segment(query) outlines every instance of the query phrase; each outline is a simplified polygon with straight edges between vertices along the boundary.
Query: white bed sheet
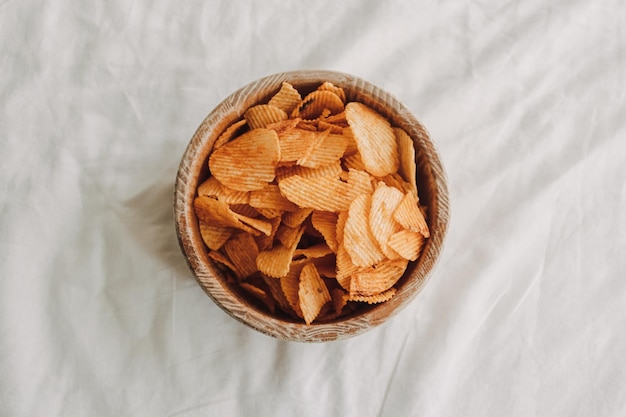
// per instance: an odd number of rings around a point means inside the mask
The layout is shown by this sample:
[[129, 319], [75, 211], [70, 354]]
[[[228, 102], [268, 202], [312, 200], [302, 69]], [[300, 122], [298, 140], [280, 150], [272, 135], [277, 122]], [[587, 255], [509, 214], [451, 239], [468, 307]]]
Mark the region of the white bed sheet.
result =
[[[622, 416], [626, 409], [626, 4], [620, 0], [438, 1], [247, 2], [243, 1], [0, 1], [0, 416], [386, 416]], [[451, 195], [451, 221], [444, 253], [430, 283], [412, 304], [388, 323], [357, 338], [320, 345], [282, 342], [248, 329], [217, 308], [194, 281], [178, 247], [172, 216], [173, 182], [184, 148], [205, 115], [232, 91], [262, 76], [293, 69], [329, 69], [351, 73], [376, 84], [401, 99], [429, 129], [447, 168]]]

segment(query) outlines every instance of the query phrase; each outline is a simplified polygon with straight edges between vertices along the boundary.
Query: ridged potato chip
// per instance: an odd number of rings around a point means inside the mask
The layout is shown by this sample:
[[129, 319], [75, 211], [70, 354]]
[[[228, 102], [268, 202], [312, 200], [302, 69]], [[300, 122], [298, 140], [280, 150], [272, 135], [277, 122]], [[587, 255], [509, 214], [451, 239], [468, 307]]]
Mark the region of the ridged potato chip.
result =
[[407, 192], [393, 214], [394, 219], [406, 229], [412, 231], [417, 231], [427, 238], [430, 236], [429, 230], [424, 215], [420, 209], [417, 196], [411, 192]]
[[318, 168], [332, 163], [338, 161], [343, 156], [348, 144], [348, 139], [340, 135], [331, 134], [327, 130], [326, 132], [322, 132], [307, 150], [305, 154], [296, 161], [297, 165], [312, 168]]
[[290, 84], [286, 82], [283, 82], [279, 91], [269, 100], [268, 104], [279, 108], [289, 114], [299, 105], [302, 99], [300, 93]]
[[298, 293], [300, 306], [306, 324], [313, 322], [319, 313], [323, 305], [330, 301], [331, 297], [327, 288], [323, 280], [312, 263], [309, 263], [303, 266], [300, 276], [299, 289]]
[[228, 142], [213, 152], [209, 159], [209, 168], [212, 174], [224, 185], [237, 191], [250, 191], [260, 189], [275, 179], [275, 169], [280, 159], [280, 150], [276, 131], [265, 129], [256, 129], [245, 133], [237, 138]]
[[367, 269], [359, 271], [353, 274], [350, 281], [350, 295], [365, 296], [375, 295], [385, 291], [392, 287], [402, 276], [407, 267], [408, 261], [404, 259], [399, 259], [395, 260], [387, 260], [378, 264], [375, 268], [371, 267]]
[[398, 151], [400, 160], [398, 173], [401, 175], [404, 180], [410, 184], [413, 191], [417, 196], [416, 173], [415, 150], [413, 141], [409, 135], [402, 128], [394, 127], [393, 129], [398, 147]]
[[260, 252], [256, 259], [256, 262], [258, 270], [269, 277], [277, 278], [284, 277], [289, 272], [289, 268], [292, 261], [293, 254], [305, 228], [300, 228], [297, 236], [293, 239], [294, 243], [288, 247], [285, 246], [281, 243], [276, 244], [272, 249]]
[[424, 236], [420, 233], [407, 230], [401, 230], [390, 236], [390, 237], [387, 243], [390, 248], [402, 257], [413, 262], [418, 258], [424, 244]]
[[379, 182], [372, 196], [369, 217], [369, 223], [370, 229], [378, 244], [382, 252], [386, 257], [392, 259], [400, 256], [392, 249], [388, 247], [388, 241], [391, 235], [399, 231], [403, 228], [393, 217], [394, 212], [402, 200], [404, 195], [401, 191], [393, 187], [389, 187], [383, 182]]
[[247, 125], [247, 121], [244, 119], [242, 119], [232, 124], [219, 136], [214, 145], [214, 150], [220, 147], [234, 138], [238, 136], [243, 129]]
[[398, 170], [399, 162], [398, 150], [395, 136], [392, 128], [390, 124], [385, 118], [375, 111], [362, 103], [354, 102], [349, 102], [345, 108], [346, 118], [352, 130], [357, 147], [361, 155], [364, 164], [368, 172], [375, 176], [380, 177], [394, 173]]
[[225, 227], [218, 227], [209, 225], [203, 222], [199, 222], [200, 233], [203, 240], [207, 247], [212, 250], [219, 250], [222, 246], [230, 237], [233, 234], [234, 230], [233, 228]]
[[358, 266], [369, 266], [374, 265], [384, 259], [384, 255], [369, 226], [369, 213], [371, 205], [371, 195], [363, 194], [354, 199], [350, 205], [346, 222], [343, 233], [343, 244], [353, 263]]
[[337, 235], [336, 233], [338, 216], [335, 212], [319, 211], [314, 211], [311, 216], [311, 222], [314, 228], [322, 234], [326, 243], [331, 250], [336, 253], [338, 244], [337, 239]]
[[249, 192], [234, 190], [227, 187], [222, 184], [214, 177], [210, 177], [202, 183], [198, 188], [198, 195], [213, 197], [217, 198], [220, 201], [230, 204], [248, 204], [250, 196]]
[[327, 82], [324, 82], [319, 86], [317, 90], [320, 91], [329, 91], [335, 93], [341, 100], [345, 105], [346, 101], [346, 95], [344, 90], [340, 87], [336, 86], [330, 82], [326, 81]]
[[291, 117], [299, 117], [306, 120], [316, 119], [322, 115], [324, 110], [329, 110], [331, 114], [336, 114], [342, 112], [344, 109], [344, 104], [340, 97], [332, 91], [324, 90], [318, 90], [309, 94], [302, 100], [301, 104], [292, 111]]
[[263, 303], [268, 309], [271, 313], [275, 313], [275, 302], [273, 296], [265, 290], [259, 287], [248, 282], [240, 282], [239, 286], [243, 289], [249, 294]]
[[268, 125], [289, 119], [287, 113], [283, 110], [270, 104], [262, 104], [251, 107], [244, 113], [244, 117], [251, 129], [266, 128]]
[[249, 205], [255, 208], [271, 208], [283, 211], [296, 211], [300, 208], [295, 204], [288, 200], [282, 195], [278, 186], [273, 184], [269, 184], [260, 190], [251, 191], [249, 197]]
[[256, 258], [259, 252], [257, 245], [252, 235], [245, 233], [237, 233], [224, 244], [224, 251], [234, 266], [235, 268], [235, 272], [240, 279], [244, 279], [257, 272], [256, 263]]
[[397, 290], [392, 287], [392, 288], [377, 294], [367, 296], [359, 295], [349, 295], [346, 297], [348, 302], [349, 301], [364, 302], [370, 304], [376, 304], [384, 302], [390, 300], [395, 294]]

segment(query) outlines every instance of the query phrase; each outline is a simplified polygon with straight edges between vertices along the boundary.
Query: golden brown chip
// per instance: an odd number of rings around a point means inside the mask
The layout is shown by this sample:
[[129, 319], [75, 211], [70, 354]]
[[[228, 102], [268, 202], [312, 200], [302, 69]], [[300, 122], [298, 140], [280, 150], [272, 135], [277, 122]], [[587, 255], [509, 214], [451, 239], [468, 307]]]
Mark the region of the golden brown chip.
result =
[[369, 223], [370, 229], [384, 255], [391, 259], [399, 257], [397, 253], [392, 249], [388, 247], [388, 241], [391, 235], [401, 230], [402, 226], [393, 218], [393, 214], [405, 195], [396, 188], [387, 186], [384, 182], [379, 182], [372, 196]]
[[283, 82], [279, 91], [270, 99], [268, 104], [272, 105], [281, 109], [289, 114], [298, 106], [301, 101], [301, 96], [299, 92], [290, 84], [286, 82]]
[[279, 108], [269, 104], [262, 104], [251, 107], [244, 113], [244, 117], [251, 129], [265, 128], [270, 124], [279, 122], [288, 118], [288, 116], [286, 112]]
[[343, 309], [346, 305], [348, 300], [348, 293], [342, 289], [338, 288], [334, 288], [330, 291], [331, 299], [334, 311], [336, 315], [340, 315]]
[[249, 205], [255, 208], [269, 208], [284, 211], [297, 211], [299, 207], [285, 198], [280, 192], [279, 187], [273, 184], [270, 184], [259, 190], [250, 191]]
[[330, 123], [329, 123], [324, 120], [320, 120], [317, 124], [317, 130], [321, 132], [324, 131], [328, 131], [332, 134], [341, 135], [343, 134], [343, 128], [340, 126]]
[[402, 128], [394, 127], [393, 129], [398, 147], [399, 156], [400, 160], [398, 172], [406, 182], [410, 184], [412, 189], [417, 196], [416, 175], [416, 171], [415, 152], [414, 143], [410, 136]]
[[391, 235], [387, 243], [390, 248], [404, 258], [411, 261], [415, 261], [418, 258], [424, 244], [424, 236], [420, 233], [407, 230], [402, 230], [392, 235]]
[[245, 192], [231, 189], [223, 185], [214, 177], [210, 177], [200, 184], [197, 191], [198, 195], [205, 196], [214, 197], [223, 202], [230, 204], [247, 204], [249, 200], [249, 192]]
[[394, 173], [398, 170], [399, 160], [396, 139], [392, 128], [390, 124], [385, 118], [375, 111], [362, 103], [355, 102], [351, 102], [346, 105], [345, 110], [347, 120], [352, 130], [357, 147], [361, 155], [364, 164], [368, 172], [375, 176], [381, 177], [390, 174]]
[[227, 267], [228, 269], [234, 273], [236, 273], [236, 268], [234, 264], [229, 260], [227, 256], [226, 256], [220, 252], [215, 250], [211, 250], [208, 254], [208, 257], [218, 263], [222, 265]]
[[341, 100], [344, 104], [346, 101], [346, 95], [344, 90], [340, 87], [336, 86], [330, 82], [326, 81], [327, 82], [324, 82], [319, 86], [317, 90], [320, 91], [330, 91], [336, 94]]
[[279, 225], [278, 229], [275, 235], [275, 239], [276, 239], [286, 247], [290, 247], [297, 243], [301, 238], [302, 230], [301, 226], [299, 225], [293, 228], [288, 226], [283, 223]]
[[242, 222], [240, 219], [241, 216], [231, 210], [229, 206], [225, 203], [206, 196], [199, 196], [194, 199], [194, 210], [200, 222], [215, 227], [229, 227], [239, 229], [249, 233], [258, 234], [258, 230], [250, 227]]
[[307, 130], [300, 128], [286, 129], [278, 134], [278, 136], [280, 151], [280, 163], [294, 162], [305, 156], [310, 148], [318, 141], [320, 136], [327, 134], [316, 130]]
[[342, 112], [328, 116], [323, 120], [325, 121], [332, 124], [343, 127], [343, 128], [348, 127], [348, 124], [345, 113], [345, 110]]
[[355, 265], [354, 264], [351, 259], [343, 244], [340, 243], [337, 250], [336, 259], [336, 279], [341, 287], [348, 291], [350, 290], [350, 286], [351, 276], [355, 273], [361, 269], [361, 268]]
[[300, 276], [299, 289], [298, 293], [300, 306], [306, 324], [310, 324], [318, 315], [323, 305], [331, 300], [329, 292], [323, 280], [320, 276], [313, 264], [310, 263], [303, 266]]
[[303, 99], [299, 106], [294, 109], [291, 114], [291, 117], [299, 117], [305, 120], [315, 119], [321, 116], [324, 110], [328, 109], [332, 115], [342, 112], [344, 109], [344, 104], [339, 96], [332, 91], [324, 90], [320, 91], [318, 90], [309, 94]]
[[374, 265], [381, 261], [384, 257], [379, 245], [373, 235], [369, 225], [369, 215], [371, 204], [372, 196], [368, 194], [364, 194], [359, 196], [351, 203], [343, 233], [343, 244], [353, 263], [358, 266], [369, 266]]
[[337, 213], [322, 211], [314, 211], [311, 216], [311, 223], [316, 230], [321, 233], [328, 247], [334, 252], [336, 252], [338, 244], [336, 231], [337, 227], [337, 221], [338, 217]]
[[298, 165], [311, 168], [318, 168], [332, 163], [339, 160], [343, 155], [348, 144], [348, 139], [340, 135], [331, 134], [327, 131], [321, 133], [308, 149], [304, 155], [296, 161]]
[[275, 234], [281, 221], [281, 216], [276, 216], [278, 217], [269, 218], [268, 221], [271, 224], [272, 228], [270, 235], [261, 234], [254, 237], [260, 252], [261, 251], [264, 251], [272, 248], [274, 240]]
[[375, 295], [385, 291], [392, 287], [402, 276], [407, 267], [408, 261], [401, 258], [394, 260], [386, 260], [373, 267], [368, 268], [357, 272], [352, 275], [350, 282], [350, 295], [365, 296]]
[[430, 235], [427, 223], [421, 210], [420, 209], [417, 196], [411, 192], [407, 192], [401, 202], [396, 209], [393, 215], [394, 219], [403, 226], [407, 230], [420, 232], [424, 237], [428, 238]]
[[320, 275], [327, 278], [336, 278], [337, 273], [336, 270], [336, 258], [334, 254], [330, 254], [325, 256], [317, 258], [311, 258], [311, 260], [316, 267]]
[[277, 209], [269, 208], [263, 208], [257, 207], [259, 208], [255, 208], [255, 209], [259, 214], [268, 219], [280, 218], [280, 217], [283, 213], [283, 211]]
[[270, 222], [265, 220], [258, 219], [249, 217], [233, 212], [233, 214], [238, 220], [247, 225], [259, 231], [268, 236], [272, 233], [272, 227]]
[[243, 128], [247, 125], [247, 121], [244, 119], [242, 119], [230, 125], [217, 139], [214, 144], [213, 148], [216, 149], [220, 147], [224, 144], [236, 137], [242, 132]]
[[394, 296], [397, 291], [396, 288], [393, 287], [383, 292], [378, 294], [366, 296], [360, 295], [347, 295], [347, 301], [365, 302], [369, 304], [375, 304], [384, 302], [390, 300]]
[[232, 263], [235, 267], [235, 272], [240, 279], [243, 279], [257, 272], [256, 263], [256, 258], [259, 252], [257, 245], [252, 235], [245, 233], [238, 233], [227, 241], [223, 246], [224, 251]]
[[259, 215], [258, 211], [249, 205], [247, 204], [229, 204], [229, 208], [234, 212], [241, 215], [252, 218], [257, 218]]
[[268, 129], [274, 130], [280, 138], [281, 134], [284, 134], [289, 131], [296, 128], [301, 119], [295, 118], [297, 119], [288, 119], [269, 124], [265, 127]]
[[237, 191], [250, 191], [262, 188], [275, 178], [275, 168], [280, 159], [280, 151], [278, 137], [275, 131], [266, 129], [254, 129], [225, 144], [213, 152], [209, 159], [209, 167], [212, 174], [224, 185]]
[[219, 227], [208, 225], [203, 222], [199, 222], [200, 233], [203, 240], [207, 247], [212, 250], [217, 250], [221, 248], [224, 243], [228, 240], [233, 233], [234, 229], [225, 227]]
[[262, 279], [268, 288], [273, 298], [281, 309], [286, 313], [292, 315], [297, 316], [297, 314], [291, 306], [282, 289], [280, 280], [276, 278], [269, 277], [261, 274]]
[[294, 253], [294, 257], [298, 257], [303, 256], [306, 258], [320, 258], [324, 257], [333, 253], [333, 252], [324, 242], [323, 244], [319, 244], [306, 248], [296, 249]]
[[309, 168], [297, 165], [286, 167], [278, 167], [276, 173], [276, 178], [279, 183], [285, 178], [297, 175], [304, 178], [323, 177], [332, 177], [339, 178], [342, 172], [341, 162], [338, 160], [326, 165], [316, 168]]
[[302, 312], [300, 308], [298, 292], [299, 290], [300, 274], [304, 265], [309, 262], [306, 258], [301, 260], [296, 260], [291, 263], [290, 268], [287, 274], [279, 279], [282, 291], [292, 308], [298, 317], [302, 318]]
[[275, 303], [274, 298], [263, 289], [251, 283], [247, 282], [240, 282], [239, 286], [255, 298], [261, 301], [268, 309], [271, 313], [275, 313]]
[[275, 245], [269, 250], [260, 252], [256, 260], [257, 267], [259, 271], [271, 277], [276, 278], [284, 277], [289, 272], [289, 268], [292, 261], [293, 254], [302, 235], [304, 228], [302, 227], [298, 234], [297, 239], [293, 239], [294, 243], [291, 247], [286, 247], [280, 243]]
[[366, 170], [361, 159], [360, 155], [358, 151], [350, 155], [345, 156], [342, 158], [344, 169], [354, 169], [359, 170], [365, 172]]

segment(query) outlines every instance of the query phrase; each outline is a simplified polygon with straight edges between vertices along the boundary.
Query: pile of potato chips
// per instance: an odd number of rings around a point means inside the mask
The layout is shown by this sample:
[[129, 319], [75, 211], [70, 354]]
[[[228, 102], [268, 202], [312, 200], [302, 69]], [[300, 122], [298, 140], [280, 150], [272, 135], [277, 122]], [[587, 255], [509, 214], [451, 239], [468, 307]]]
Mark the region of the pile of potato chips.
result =
[[359, 303], [382, 303], [393, 297], [396, 291], [395, 284], [402, 276], [409, 262], [417, 259], [429, 234], [424, 207], [420, 206], [416, 184], [415, 150], [412, 139], [400, 128], [394, 127], [379, 113], [359, 102], [347, 102], [344, 90], [326, 81], [305, 97], [286, 81], [268, 103], [253, 106], [244, 113], [243, 118], [227, 128], [216, 141], [208, 162], [211, 176], [199, 185], [194, 206], [203, 240], [209, 249], [209, 258], [232, 272], [233, 279], [241, 288], [264, 304], [272, 314], [280, 311], [307, 323], [329, 321], [352, 312]]

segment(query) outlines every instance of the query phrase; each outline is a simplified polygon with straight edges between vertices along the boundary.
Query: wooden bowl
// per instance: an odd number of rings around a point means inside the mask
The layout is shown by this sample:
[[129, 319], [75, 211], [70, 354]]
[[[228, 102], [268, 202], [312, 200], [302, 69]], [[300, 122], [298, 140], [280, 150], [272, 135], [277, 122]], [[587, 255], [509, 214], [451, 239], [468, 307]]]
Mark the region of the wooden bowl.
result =
[[[441, 251], [449, 219], [447, 182], [443, 166], [427, 131], [403, 104], [386, 92], [363, 80], [348, 74], [329, 71], [294, 71], [272, 75], [251, 83], [235, 92], [218, 105], [203, 121], [192, 138], [183, 156], [176, 179], [174, 209], [176, 228], [180, 245], [189, 266], [198, 283], [220, 308], [237, 320], [265, 334], [285, 340], [303, 342], [323, 342], [355, 336], [376, 327], [392, 317], [413, 300], [422, 288], [433, 269]], [[393, 125], [403, 128], [412, 138], [416, 147], [417, 181], [421, 204], [428, 207], [428, 223], [431, 234], [418, 260], [410, 263], [404, 275], [396, 285], [398, 291], [392, 299], [384, 303], [370, 306], [365, 304], [349, 315], [332, 322], [306, 325], [286, 316], [273, 315], [232, 284], [207, 256], [208, 251], [200, 235], [198, 222], [192, 206], [198, 184], [208, 177], [208, 157], [219, 134], [228, 126], [241, 118], [246, 109], [256, 104], [267, 102], [279, 89], [283, 81], [289, 82], [297, 89], [305, 93], [314, 89], [325, 81], [329, 81], [345, 90], [348, 101], [359, 101], [371, 107], [388, 118]]]

